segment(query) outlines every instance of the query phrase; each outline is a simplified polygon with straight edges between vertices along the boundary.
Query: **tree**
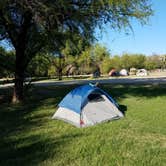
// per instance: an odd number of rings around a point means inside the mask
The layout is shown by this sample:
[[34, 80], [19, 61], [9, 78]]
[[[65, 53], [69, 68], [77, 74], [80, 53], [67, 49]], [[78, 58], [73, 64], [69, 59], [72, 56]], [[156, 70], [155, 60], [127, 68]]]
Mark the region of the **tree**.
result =
[[166, 55], [162, 55], [161, 58], [162, 64], [161, 67], [162, 65], [162, 69], [166, 69]]
[[131, 18], [135, 18], [141, 22], [141, 23], [145, 23], [147, 19], [152, 13], [151, 7], [149, 4], [149, 0], [122, 0], [124, 1], [118, 0], [90, 0], [86, 1], [78, 0], [58, 0], [54, 1], [50, 0], [45, 1], [45, 0], [4, 0], [0, 2], [0, 39], [5, 39], [9, 41], [13, 46], [15, 50], [16, 57], [15, 64], [15, 83], [13, 97], [13, 102], [19, 102], [23, 100], [23, 87], [24, 73], [26, 69], [28, 64], [36, 53], [42, 50], [48, 43], [51, 44], [58, 50], [58, 46], [62, 43], [62, 39], [66, 39], [66, 35], [63, 35], [65, 31], [70, 31], [71, 34], [76, 33], [80, 34], [86, 38], [94, 38], [94, 30], [97, 25], [101, 26], [105, 23], [110, 23], [111, 28], [116, 28], [120, 29], [123, 28], [130, 27]]
[[[102, 62], [101, 67], [101, 72], [104, 74], [108, 74], [111, 69], [112, 69], [112, 65], [110, 57], [105, 57]], [[113, 68], [114, 68], [114, 67], [113, 66]]]
[[[63, 56], [63, 62], [65, 62], [62, 69], [65, 70], [67, 77], [70, 74], [79, 73], [78, 69], [79, 63], [79, 59], [84, 51], [88, 48], [89, 48], [91, 44], [90, 41], [84, 38], [80, 35], [76, 34], [73, 34], [72, 39], [70, 39], [66, 40], [65, 45], [66, 46], [61, 49], [61, 52]], [[57, 67], [59, 66], [57, 65], [56, 65]], [[77, 69], [77, 73], [76, 71]]]
[[148, 70], [152, 70], [157, 69], [157, 65], [156, 62], [149, 58], [148, 57], [145, 63], [145, 68]]
[[12, 51], [7, 51], [2, 47], [0, 47], [0, 78], [3, 77], [12, 77], [14, 74], [14, 63], [15, 59], [14, 52]]
[[62, 80], [63, 70], [66, 66], [65, 56], [63, 54], [59, 53], [58, 52], [52, 60], [52, 62], [56, 70], [58, 75], [58, 79], [61, 80]]
[[[32, 59], [28, 66], [26, 71], [28, 75], [33, 76], [43, 77], [46, 76], [44, 77], [48, 76], [48, 72], [49, 68], [52, 64], [51, 62], [53, 57], [52, 56], [48, 54], [43, 54], [45, 53], [41, 54], [42, 53], [38, 54], [34, 57]], [[55, 71], [54, 74], [55, 76]]]
[[121, 63], [121, 57], [117, 55], [116, 55], [112, 57], [111, 56], [110, 62], [111, 60], [110, 65], [111, 63], [110, 69], [114, 69], [119, 70], [122, 68], [122, 63], [121, 65], [122, 61]]
[[109, 52], [106, 47], [102, 46], [103, 45], [96, 44], [92, 49], [92, 56], [91, 54], [93, 61], [97, 64], [98, 64], [99, 67], [101, 65], [103, 60], [107, 57], [107, 59], [110, 55]]
[[92, 52], [91, 47], [87, 48], [86, 50], [82, 51], [81, 55], [79, 57], [77, 62], [79, 67], [79, 73], [82, 74], [88, 74], [92, 73], [92, 65], [93, 67], [92, 61], [91, 50]]
[[136, 68], [143, 68], [145, 67], [145, 63], [146, 59], [145, 55], [141, 54], [128, 54], [126, 53], [122, 55], [121, 60], [121, 67], [129, 70], [129, 69], [133, 67]]
[[148, 56], [146, 59], [145, 63], [145, 67], [150, 70], [157, 69], [161, 69], [162, 67], [162, 60], [159, 55], [150, 55], [152, 56]]

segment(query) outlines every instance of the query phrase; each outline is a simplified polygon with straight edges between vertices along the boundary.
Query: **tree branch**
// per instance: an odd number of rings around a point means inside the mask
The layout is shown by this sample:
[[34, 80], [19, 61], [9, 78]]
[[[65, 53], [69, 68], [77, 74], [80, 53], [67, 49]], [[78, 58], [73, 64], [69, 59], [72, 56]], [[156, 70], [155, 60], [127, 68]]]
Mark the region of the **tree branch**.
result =
[[[12, 34], [12, 32], [11, 32], [12, 31], [11, 28], [9, 26], [10, 25], [8, 22], [5, 18], [3, 13], [2, 10], [0, 10], [1, 20], [6, 30], [6, 31], [8, 33], [10, 39], [15, 49], [16, 48], [17, 44], [16, 40], [14, 38]], [[10, 31], [11, 30], [11, 31]]]

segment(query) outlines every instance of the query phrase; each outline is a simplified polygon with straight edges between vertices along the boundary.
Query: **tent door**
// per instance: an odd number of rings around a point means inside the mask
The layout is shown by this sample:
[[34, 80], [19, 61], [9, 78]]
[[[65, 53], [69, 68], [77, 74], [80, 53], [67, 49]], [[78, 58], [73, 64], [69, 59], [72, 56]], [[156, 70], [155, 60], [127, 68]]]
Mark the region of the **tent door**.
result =
[[93, 96], [90, 97], [90, 99], [84, 107], [82, 112], [83, 116], [86, 120], [88, 122], [92, 124], [98, 123], [104, 121], [117, 118], [118, 116], [114, 110], [115, 108], [115, 106], [109, 101], [105, 95], [100, 95], [100, 97], [96, 95], [95, 97], [94, 95], [94, 99], [93, 101]]

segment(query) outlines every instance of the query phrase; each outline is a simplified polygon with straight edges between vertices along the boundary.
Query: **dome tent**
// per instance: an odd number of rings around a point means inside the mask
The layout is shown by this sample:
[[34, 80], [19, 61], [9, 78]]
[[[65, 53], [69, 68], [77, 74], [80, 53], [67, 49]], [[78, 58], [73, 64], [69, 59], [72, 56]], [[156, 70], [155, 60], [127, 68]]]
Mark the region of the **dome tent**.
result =
[[129, 75], [127, 70], [125, 69], [121, 69], [119, 73], [121, 77], [122, 76], [128, 76]]
[[139, 69], [136, 74], [138, 76], [147, 76], [148, 74], [147, 70], [145, 69]]
[[70, 123], [78, 127], [82, 127], [89, 126], [105, 121], [122, 118], [124, 116], [118, 108], [118, 105], [106, 92], [99, 88], [94, 85], [89, 84], [91, 85], [86, 85], [80, 86], [76, 88], [67, 94], [59, 104], [59, 108], [58, 109], [53, 116], [53, 119], [60, 119]]

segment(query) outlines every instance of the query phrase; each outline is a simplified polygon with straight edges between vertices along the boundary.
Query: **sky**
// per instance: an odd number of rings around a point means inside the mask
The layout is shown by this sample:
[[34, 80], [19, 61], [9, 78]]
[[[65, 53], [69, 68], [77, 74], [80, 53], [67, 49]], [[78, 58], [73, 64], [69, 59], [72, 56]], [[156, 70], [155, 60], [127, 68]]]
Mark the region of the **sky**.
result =
[[[102, 34], [100, 32], [96, 32], [99, 33], [98, 43], [99, 43], [106, 47], [112, 55], [116, 55], [116, 54], [120, 55], [127, 52], [128, 53], [139, 53], [147, 55], [158, 54], [166, 54], [166, 0], [151, 0], [152, 2], [152, 7], [154, 11], [154, 15], [150, 17], [150, 19], [148, 25], [146, 25], [142, 26], [141, 24], [136, 21], [132, 22], [133, 31], [132, 33], [131, 31], [129, 35], [126, 35], [124, 31], [120, 32], [117, 32], [113, 30], [107, 26], [103, 31]], [[11, 48], [7, 43], [3, 42], [2, 45], [8, 49]]]
[[135, 21], [132, 24], [132, 26], [134, 31], [132, 34], [132, 32], [128, 35], [125, 34], [125, 32], [118, 32], [111, 30], [108, 26], [105, 28], [105, 32], [102, 32], [102, 38], [101, 35], [98, 42], [105, 46], [110, 52], [113, 55], [117, 54], [120, 55], [127, 52], [128, 53], [141, 53], [146, 55], [159, 54], [166, 54], [166, 0], [152, 0], [152, 7], [154, 11], [154, 15], [150, 17], [148, 24], [143, 26], [139, 23]]

